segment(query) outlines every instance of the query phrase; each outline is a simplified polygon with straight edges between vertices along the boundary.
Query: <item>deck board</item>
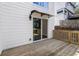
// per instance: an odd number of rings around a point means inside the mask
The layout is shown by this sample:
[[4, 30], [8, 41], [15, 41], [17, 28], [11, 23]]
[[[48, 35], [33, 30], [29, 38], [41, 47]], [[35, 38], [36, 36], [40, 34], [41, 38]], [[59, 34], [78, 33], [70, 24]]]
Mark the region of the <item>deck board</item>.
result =
[[71, 44], [69, 45], [63, 48], [65, 49], [62, 50], [58, 53], [55, 55], [62, 56], [72, 56], [76, 51], [78, 47], [78, 45]]
[[[3, 51], [2, 56], [58, 56], [56, 55], [61, 56], [71, 55], [77, 50], [78, 46], [79, 45], [70, 44], [59, 40], [53, 39], [48, 39], [41, 41], [32, 43], [30, 44], [24, 45], [17, 47], [9, 49]], [[72, 53], [72, 51], [73, 51], [73, 52]]]

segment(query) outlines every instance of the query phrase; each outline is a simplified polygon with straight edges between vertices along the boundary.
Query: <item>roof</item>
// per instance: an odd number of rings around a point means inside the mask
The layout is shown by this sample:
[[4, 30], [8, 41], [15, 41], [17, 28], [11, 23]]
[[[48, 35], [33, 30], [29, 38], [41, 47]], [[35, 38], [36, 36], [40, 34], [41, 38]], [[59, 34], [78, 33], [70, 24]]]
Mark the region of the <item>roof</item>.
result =
[[72, 20], [75, 19], [75, 20], [79, 19], [79, 14], [74, 14], [73, 16], [70, 16], [67, 18]]

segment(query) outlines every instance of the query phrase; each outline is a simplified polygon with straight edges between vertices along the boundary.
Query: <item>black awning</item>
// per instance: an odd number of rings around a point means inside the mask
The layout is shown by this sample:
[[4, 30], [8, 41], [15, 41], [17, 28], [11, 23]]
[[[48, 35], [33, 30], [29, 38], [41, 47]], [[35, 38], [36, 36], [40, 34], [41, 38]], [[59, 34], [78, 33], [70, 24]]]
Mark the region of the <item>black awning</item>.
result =
[[44, 15], [48, 15], [46, 16], [50, 17], [54, 16], [43, 12], [41, 12], [36, 10], [32, 10], [30, 16], [29, 17], [31, 20], [31, 15], [36, 12], [37, 13], [41, 14], [41, 16]]

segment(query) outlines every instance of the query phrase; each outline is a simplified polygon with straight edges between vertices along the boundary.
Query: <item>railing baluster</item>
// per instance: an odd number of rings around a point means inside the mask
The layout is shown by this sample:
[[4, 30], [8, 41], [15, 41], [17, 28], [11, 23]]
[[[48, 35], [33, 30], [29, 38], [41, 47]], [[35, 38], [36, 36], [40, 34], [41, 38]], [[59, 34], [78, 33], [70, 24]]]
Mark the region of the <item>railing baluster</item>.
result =
[[74, 31], [62, 30], [54, 30], [53, 33], [53, 38], [56, 39], [69, 42], [70, 43], [79, 44], [79, 32], [77, 30], [76, 32]]

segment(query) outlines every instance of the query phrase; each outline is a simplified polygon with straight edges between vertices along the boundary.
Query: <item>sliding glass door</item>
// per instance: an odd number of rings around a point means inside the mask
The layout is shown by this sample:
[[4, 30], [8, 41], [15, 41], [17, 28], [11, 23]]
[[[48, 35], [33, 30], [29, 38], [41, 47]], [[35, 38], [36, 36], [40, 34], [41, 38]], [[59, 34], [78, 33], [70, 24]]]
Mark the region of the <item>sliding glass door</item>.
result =
[[41, 19], [37, 18], [33, 18], [33, 39], [34, 41], [42, 39], [41, 38]]
[[46, 38], [47, 38], [48, 34], [48, 20], [46, 19], [34, 18], [33, 19], [33, 41], [40, 40]]
[[48, 20], [46, 19], [42, 19], [42, 38], [47, 38], [48, 34]]

